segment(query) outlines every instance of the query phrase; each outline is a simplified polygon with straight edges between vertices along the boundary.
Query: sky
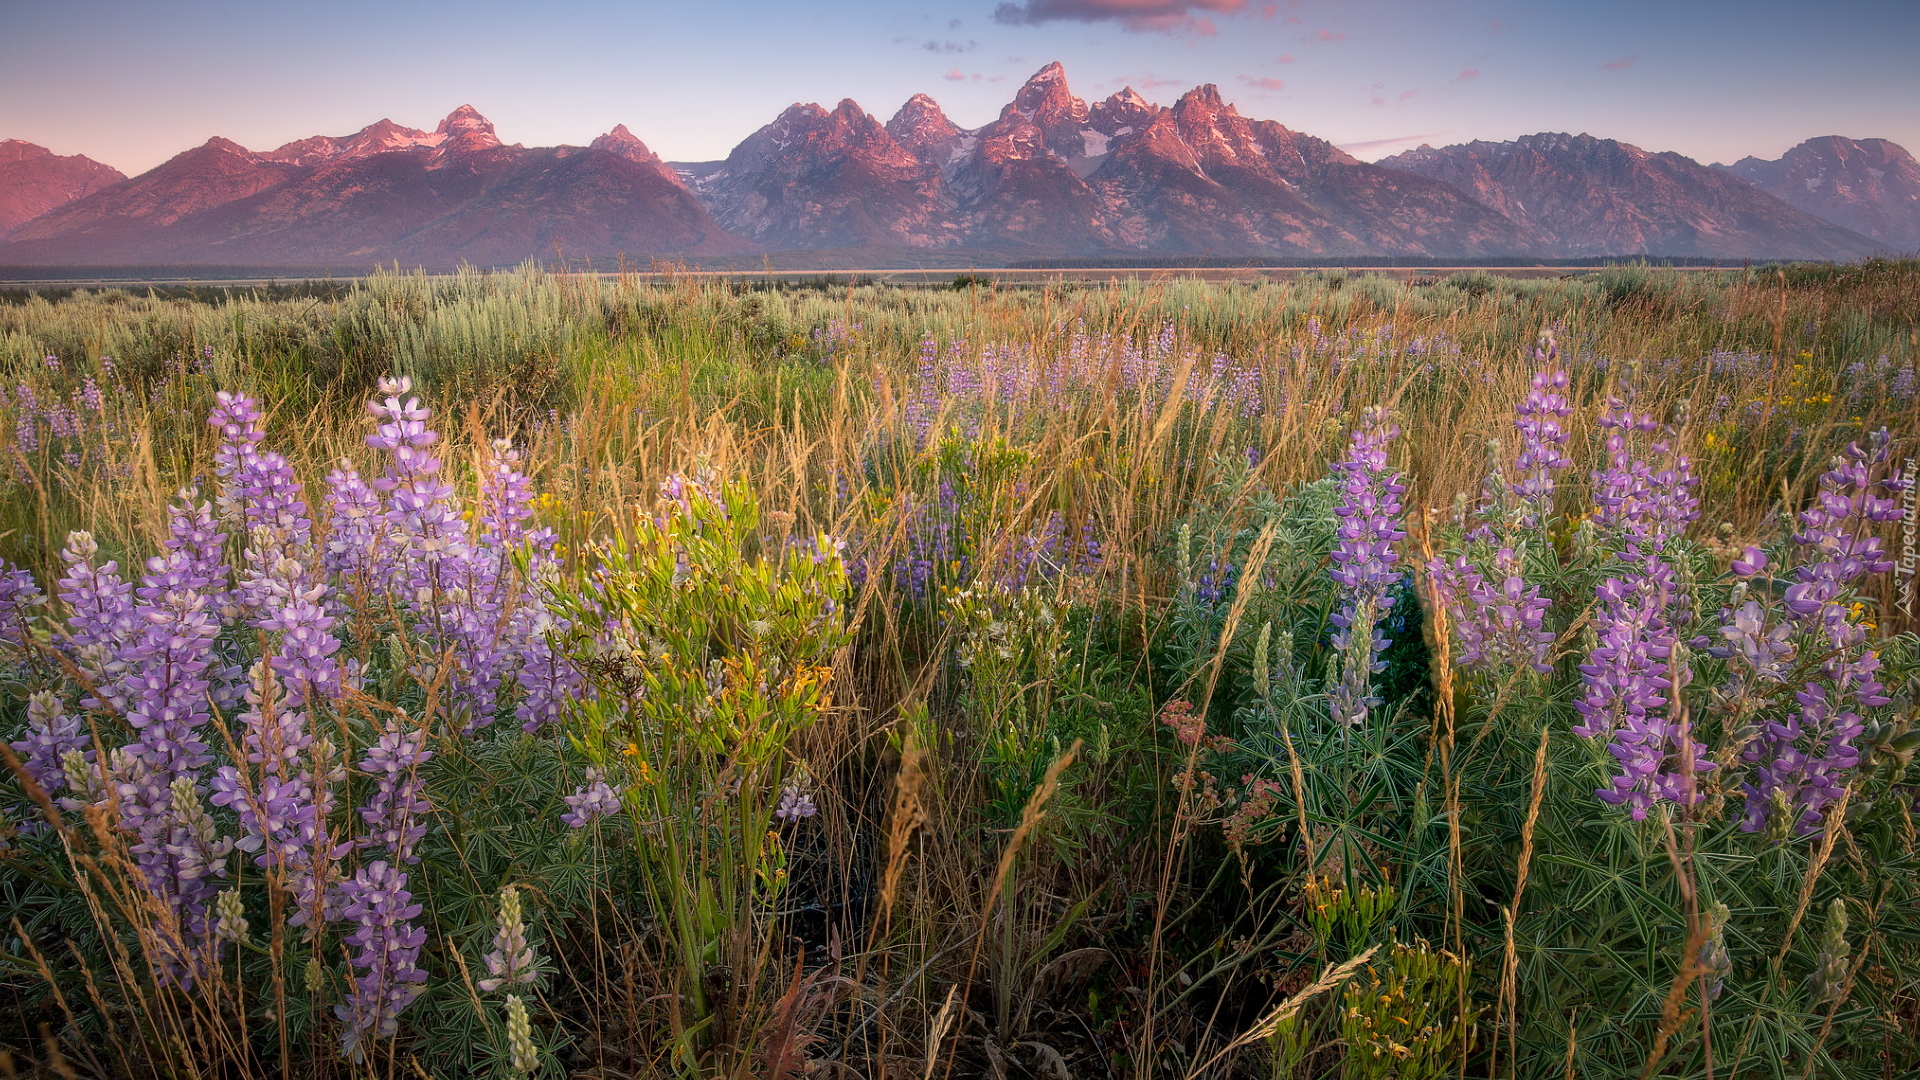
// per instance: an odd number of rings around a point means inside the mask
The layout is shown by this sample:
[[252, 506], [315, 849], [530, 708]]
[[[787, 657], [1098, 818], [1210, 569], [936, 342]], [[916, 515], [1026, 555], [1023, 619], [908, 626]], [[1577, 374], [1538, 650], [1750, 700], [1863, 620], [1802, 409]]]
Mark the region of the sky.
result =
[[460, 104], [476, 105], [509, 144], [583, 144], [621, 122], [669, 161], [714, 160], [793, 102], [855, 100], [884, 121], [914, 92], [930, 93], [962, 127], [988, 123], [1034, 71], [1059, 60], [1075, 93], [1092, 101], [1128, 86], [1165, 105], [1196, 84], [1213, 83], [1244, 113], [1327, 139], [1368, 161], [1425, 143], [1503, 140], [1542, 131], [1584, 132], [1712, 162], [1778, 154], [1810, 136], [1886, 137], [1920, 153], [1920, 0], [1011, 0], [792, 0], [788, 2], [604, 0], [334, 0], [294, 4], [279, 0], [0, 0], [0, 135], [88, 156], [134, 175], [216, 134], [259, 150], [315, 134], [344, 135], [384, 117], [427, 129]]

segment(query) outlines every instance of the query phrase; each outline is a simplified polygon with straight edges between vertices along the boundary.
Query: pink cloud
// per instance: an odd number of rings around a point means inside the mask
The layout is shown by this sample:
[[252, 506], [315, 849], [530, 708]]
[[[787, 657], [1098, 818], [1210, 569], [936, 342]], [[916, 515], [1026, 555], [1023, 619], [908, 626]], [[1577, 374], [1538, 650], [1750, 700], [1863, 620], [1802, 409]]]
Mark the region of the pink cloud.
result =
[[1309, 37], [1304, 39], [1310, 42], [1316, 42], [1330, 43], [1342, 41], [1347, 37], [1343, 32], [1337, 32], [1322, 28]]
[[1606, 62], [1601, 66], [1607, 71], [1623, 71], [1627, 70], [1640, 59], [1637, 55]]
[[1212, 21], [1197, 12], [1235, 16], [1247, 10], [1251, 0], [1024, 0], [1024, 3], [1002, 2], [993, 13], [994, 21], [1006, 25], [1036, 25], [1057, 21], [1095, 22], [1116, 21], [1127, 31], [1138, 32], [1182, 33], [1210, 37], [1218, 32]]
[[1297, 62], [1293, 54], [1289, 53], [1278, 57], [1275, 62], [1281, 64], [1291, 64]]
[[1461, 71], [1456, 77], [1456, 81], [1468, 82], [1476, 80], [1480, 74], [1479, 69], [1469, 68]]
[[1501, 34], [1503, 30], [1502, 24], [1497, 20], [1493, 20], [1488, 23], [1487, 27], [1487, 31], [1492, 34], [1497, 35]]
[[1303, 25], [1301, 18], [1295, 15], [1289, 15], [1283, 20], [1283, 25]]
[[1422, 88], [1416, 87], [1402, 92], [1399, 96], [1399, 100], [1404, 101], [1412, 100], [1421, 94]]
[[1284, 83], [1281, 79], [1269, 77], [1257, 77], [1243, 74], [1236, 77], [1240, 82], [1258, 89], [1270, 91], [1278, 91], [1284, 88]]
[[1273, 19], [1278, 13], [1278, 4], [1270, 2], [1262, 5], [1260, 12], [1261, 18], [1269, 20]]
[[959, 68], [952, 68], [941, 77], [948, 81], [965, 81], [967, 78], [967, 74]]
[[1369, 103], [1375, 106], [1380, 106], [1385, 104], [1385, 99], [1381, 97], [1373, 97]]

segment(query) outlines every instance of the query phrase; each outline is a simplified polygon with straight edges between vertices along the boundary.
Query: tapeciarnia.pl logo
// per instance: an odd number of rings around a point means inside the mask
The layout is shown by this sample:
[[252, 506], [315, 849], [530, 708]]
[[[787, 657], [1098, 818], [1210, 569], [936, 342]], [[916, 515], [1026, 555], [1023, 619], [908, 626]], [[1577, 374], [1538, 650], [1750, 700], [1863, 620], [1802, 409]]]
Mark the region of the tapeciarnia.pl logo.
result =
[[1916, 591], [1916, 569], [1920, 569], [1920, 555], [1917, 551], [1917, 535], [1920, 531], [1920, 521], [1916, 521], [1916, 493], [1915, 458], [1907, 456], [1902, 465], [1902, 475], [1909, 482], [1902, 500], [1902, 531], [1900, 555], [1896, 564], [1897, 608], [1900, 614], [1908, 618], [1913, 616]]

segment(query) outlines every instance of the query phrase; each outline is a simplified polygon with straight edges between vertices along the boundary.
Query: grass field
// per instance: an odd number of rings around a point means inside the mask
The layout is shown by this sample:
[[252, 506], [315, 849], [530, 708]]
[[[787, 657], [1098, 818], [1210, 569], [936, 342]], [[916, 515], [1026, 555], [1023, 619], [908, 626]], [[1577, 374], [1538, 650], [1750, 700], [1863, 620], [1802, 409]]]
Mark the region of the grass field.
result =
[[1920, 1068], [1920, 956], [1911, 477], [1920, 420], [1920, 263], [1709, 271], [1614, 267], [1566, 278], [1317, 271], [1248, 281], [962, 282], [955, 288], [541, 273], [383, 274], [332, 288], [17, 295], [0, 305], [0, 613], [4, 932], [0, 1074], [121, 1076], [1332, 1077], [1900, 1077]]

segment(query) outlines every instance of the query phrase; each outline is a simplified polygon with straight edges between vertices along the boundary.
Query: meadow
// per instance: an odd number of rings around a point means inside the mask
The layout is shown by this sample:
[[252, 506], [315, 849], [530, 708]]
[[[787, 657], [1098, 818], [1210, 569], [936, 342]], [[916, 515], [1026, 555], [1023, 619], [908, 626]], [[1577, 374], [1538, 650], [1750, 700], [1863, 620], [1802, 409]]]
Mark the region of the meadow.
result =
[[515, 273], [383, 274], [342, 286], [0, 297], [0, 898], [0, 1076], [931, 1077], [1900, 1077], [1920, 1068], [1920, 788], [1911, 465], [1920, 428], [1920, 262], [1681, 272], [1629, 265], [1539, 281], [1468, 272], [1411, 283], [1335, 269], [1259, 284], [1175, 280], [1007, 286], [970, 275], [948, 288]]

